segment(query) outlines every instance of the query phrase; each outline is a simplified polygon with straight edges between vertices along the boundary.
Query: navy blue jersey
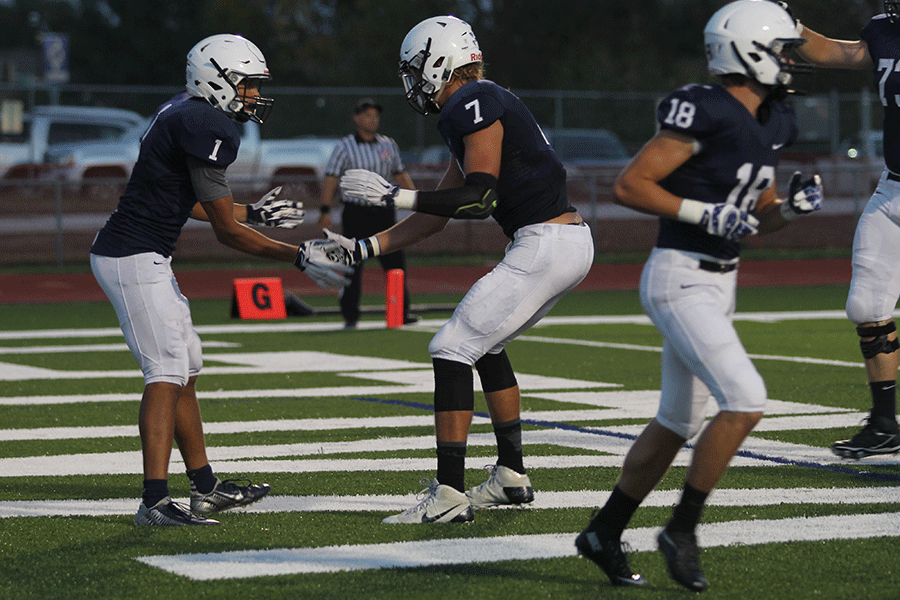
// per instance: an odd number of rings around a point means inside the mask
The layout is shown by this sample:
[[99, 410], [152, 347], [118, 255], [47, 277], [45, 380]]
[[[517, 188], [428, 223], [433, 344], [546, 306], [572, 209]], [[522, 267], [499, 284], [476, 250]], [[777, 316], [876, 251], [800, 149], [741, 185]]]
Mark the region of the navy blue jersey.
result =
[[175, 243], [197, 200], [188, 169], [187, 156], [192, 156], [212, 166], [225, 168], [235, 160], [240, 142], [239, 131], [232, 120], [205, 100], [182, 93], [162, 105], [142, 138], [139, 156], [118, 206], [99, 233], [91, 249], [92, 253], [105, 256], [119, 257], [148, 252], [169, 256], [175, 250]]
[[874, 65], [875, 84], [884, 108], [883, 133], [883, 150], [886, 166], [895, 173], [900, 173], [900, 74], [897, 70], [900, 66], [900, 25], [893, 23], [884, 15], [879, 15], [872, 18], [862, 30], [861, 38], [866, 44]]
[[[753, 211], [759, 195], [773, 184], [779, 151], [795, 141], [798, 131], [793, 111], [783, 103], [769, 100], [760, 107], [761, 119], [757, 119], [733, 96], [720, 85], [691, 85], [678, 89], [661, 102], [656, 113], [660, 127], [688, 135], [697, 141], [697, 148], [692, 157], [658, 184], [676, 196], [714, 204], [731, 203], [747, 213]], [[739, 257], [740, 244], [707, 233], [704, 227], [662, 217], [656, 246], [698, 252], [724, 259]]]
[[543, 222], [573, 210], [570, 206], [565, 192], [565, 169], [548, 143], [531, 113], [518, 97], [487, 79], [467, 83], [455, 92], [441, 109], [438, 128], [454, 157], [462, 166], [465, 156], [464, 137], [500, 121], [504, 129], [500, 170], [497, 187], [499, 200], [493, 216], [510, 239], [516, 231], [526, 225]]

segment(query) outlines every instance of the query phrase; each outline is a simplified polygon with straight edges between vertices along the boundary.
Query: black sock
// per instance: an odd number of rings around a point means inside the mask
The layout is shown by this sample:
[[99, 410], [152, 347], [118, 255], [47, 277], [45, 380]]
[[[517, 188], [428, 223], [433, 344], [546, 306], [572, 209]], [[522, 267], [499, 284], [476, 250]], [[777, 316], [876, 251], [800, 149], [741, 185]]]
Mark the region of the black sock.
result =
[[883, 417], [888, 419], [892, 422], [896, 422], [896, 380], [889, 381], [869, 382], [873, 403], [871, 414], [872, 417]]
[[594, 530], [602, 537], [612, 539], [620, 539], [623, 531], [641, 503], [627, 495], [616, 485], [606, 503], [594, 516], [588, 527]]
[[147, 508], [151, 508], [161, 500], [169, 495], [168, 485], [166, 479], [145, 479], [143, 483], [143, 490], [142, 499], [144, 504]]
[[437, 442], [437, 472], [436, 479], [441, 484], [450, 486], [461, 492], [465, 493], [465, 487], [464, 476], [465, 468], [466, 442]]
[[686, 482], [681, 499], [678, 505], [674, 508], [673, 515], [666, 527], [668, 531], [689, 533], [694, 531], [699, 521], [708, 493], [698, 490]]
[[215, 487], [218, 480], [209, 464], [199, 469], [191, 470], [187, 470], [187, 476], [201, 494], [209, 494]]
[[526, 473], [523, 463], [522, 448], [522, 432], [520, 419], [517, 418], [513, 420], [493, 425], [498, 449], [498, 464], [513, 470], [520, 474]]

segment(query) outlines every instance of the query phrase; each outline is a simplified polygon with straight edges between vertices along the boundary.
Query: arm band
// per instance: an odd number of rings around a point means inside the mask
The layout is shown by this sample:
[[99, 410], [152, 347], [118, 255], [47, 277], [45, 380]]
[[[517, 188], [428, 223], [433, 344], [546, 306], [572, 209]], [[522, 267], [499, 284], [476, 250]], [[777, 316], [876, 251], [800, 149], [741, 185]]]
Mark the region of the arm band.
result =
[[363, 260], [377, 256], [381, 254], [380, 244], [376, 236], [372, 236], [358, 241], [358, 249], [360, 253], [360, 257], [353, 257]]
[[327, 204], [322, 204], [320, 207], [320, 213], [323, 215], [329, 214], [331, 210], [331, 206]]
[[459, 219], [484, 219], [490, 216], [496, 207], [499, 198], [495, 190], [498, 180], [490, 174], [477, 172], [466, 175], [465, 186], [433, 191], [419, 191], [415, 211]]

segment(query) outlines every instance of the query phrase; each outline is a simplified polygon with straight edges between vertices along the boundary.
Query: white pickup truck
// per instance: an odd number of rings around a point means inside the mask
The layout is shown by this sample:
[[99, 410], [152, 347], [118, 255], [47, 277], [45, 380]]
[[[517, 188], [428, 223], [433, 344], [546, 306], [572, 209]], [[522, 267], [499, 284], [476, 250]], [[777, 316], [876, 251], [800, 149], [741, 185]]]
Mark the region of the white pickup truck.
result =
[[[317, 197], [325, 167], [338, 138], [301, 138], [281, 140], [262, 139], [259, 125], [252, 122], [237, 125], [241, 128], [241, 146], [236, 160], [228, 169], [228, 180], [236, 194], [264, 192], [278, 185], [286, 186], [285, 196], [308, 201]], [[65, 182], [78, 185], [82, 194], [107, 199], [120, 193], [138, 156], [140, 139], [147, 124], [141, 124], [116, 141], [99, 141], [52, 146], [45, 154], [45, 161], [55, 166], [55, 177]]]
[[20, 113], [20, 117], [7, 120], [0, 131], [0, 178], [7, 180], [33, 179], [45, 171], [44, 156], [49, 147], [58, 144], [80, 143], [92, 140], [102, 140], [107, 142], [120, 139], [129, 129], [144, 122], [144, 118], [137, 113], [129, 110], [99, 107], [49, 106], [38, 106], [26, 113]]

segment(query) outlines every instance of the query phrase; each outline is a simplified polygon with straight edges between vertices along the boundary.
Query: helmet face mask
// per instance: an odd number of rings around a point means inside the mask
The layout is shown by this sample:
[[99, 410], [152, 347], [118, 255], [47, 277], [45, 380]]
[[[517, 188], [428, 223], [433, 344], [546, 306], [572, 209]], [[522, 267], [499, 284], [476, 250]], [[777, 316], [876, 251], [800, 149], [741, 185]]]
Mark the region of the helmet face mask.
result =
[[430, 57], [431, 38], [426, 43], [424, 49], [416, 54], [408, 61], [401, 60], [399, 70], [403, 85], [407, 102], [418, 112], [423, 115], [440, 112], [440, 106], [435, 102], [439, 89], [432, 83], [424, 79], [422, 67]]
[[789, 87], [795, 74], [812, 72], [812, 65], [794, 62], [791, 57], [794, 50], [807, 40], [797, 35], [795, 21], [786, 11], [775, 3], [764, 0], [737, 0], [718, 10], [710, 19], [704, 31], [705, 42], [710, 73], [714, 75], [740, 74], [750, 78], [780, 94], [796, 92]]
[[888, 17], [891, 22], [894, 23], [900, 22], [900, 0], [884, 0], [883, 4], [885, 13]]
[[403, 41], [400, 54], [399, 73], [402, 80], [407, 101], [415, 110], [423, 115], [440, 112], [439, 98], [455, 69], [470, 64], [482, 61], [482, 55], [471, 27], [463, 21], [452, 16], [444, 16], [427, 19], [412, 28]]
[[253, 121], [259, 123], [265, 122], [274, 103], [274, 99], [258, 96], [261, 83], [270, 79], [264, 56], [256, 46], [241, 36], [226, 34], [220, 34], [202, 40], [187, 54], [186, 87], [190, 95], [204, 98], [216, 108], [239, 122]]

